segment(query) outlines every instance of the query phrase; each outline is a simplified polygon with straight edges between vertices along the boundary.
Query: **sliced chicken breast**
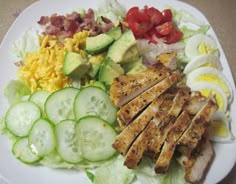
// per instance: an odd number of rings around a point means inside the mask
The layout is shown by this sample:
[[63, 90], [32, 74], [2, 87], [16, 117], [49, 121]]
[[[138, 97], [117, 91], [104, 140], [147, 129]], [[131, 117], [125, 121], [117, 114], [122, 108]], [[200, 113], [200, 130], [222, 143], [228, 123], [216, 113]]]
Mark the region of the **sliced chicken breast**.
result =
[[178, 72], [173, 72], [170, 76], [166, 78], [138, 96], [131, 101], [120, 109], [117, 114], [119, 120], [127, 125], [134, 119], [136, 115], [140, 112], [156, 98], [162, 94], [173, 85], [179, 81], [181, 79], [182, 75]]
[[132, 75], [125, 75], [118, 77], [114, 79], [110, 89], [110, 96], [112, 101], [115, 106], [120, 108], [121, 107], [140, 94], [151, 87], [170, 75], [170, 70], [166, 67], [162, 65], [159, 65], [155, 68], [151, 68], [144, 71], [140, 73]]
[[113, 144], [113, 148], [117, 150], [120, 154], [125, 155], [129, 147], [133, 142], [135, 139], [143, 130], [159, 110], [159, 109], [165, 98], [165, 96], [160, 96], [151, 103], [138, 117], [121, 132], [116, 139]]
[[176, 119], [180, 113], [185, 102], [189, 99], [190, 95], [190, 90], [189, 88], [185, 88], [183, 89], [179, 89], [173, 101], [173, 104], [171, 108], [166, 115], [164, 119], [156, 128], [155, 133], [153, 137], [148, 146], [148, 150], [154, 153], [154, 155], [160, 151], [160, 149], [164, 142], [168, 133], [173, 125]]
[[202, 108], [194, 117], [190, 125], [180, 139], [178, 143], [180, 146], [179, 151], [183, 154], [184, 154], [188, 157], [191, 153], [196, 147], [199, 141], [200, 139], [201, 141], [202, 136], [205, 132], [209, 125], [209, 123], [213, 115], [218, 109], [216, 102], [214, 97], [209, 97], [209, 98], [207, 101], [207, 102]]
[[176, 146], [178, 140], [187, 128], [189, 125], [191, 121], [189, 114], [188, 115], [187, 111], [183, 111], [179, 117], [177, 119], [173, 126], [170, 130], [168, 134], [164, 144], [161, 152], [156, 162], [155, 168], [155, 172], [158, 173], [165, 173], [168, 171], [169, 165], [173, 156]]
[[189, 114], [194, 115], [198, 113], [196, 112], [199, 112], [206, 103], [207, 102], [207, 98], [201, 95], [201, 94], [202, 93], [198, 92], [195, 91], [191, 93], [191, 97], [189, 101], [187, 103], [184, 108], [187, 112], [188, 111]]
[[125, 155], [125, 160], [124, 165], [125, 165], [130, 169], [138, 168], [137, 167], [144, 153], [147, 149], [149, 141], [150, 141], [155, 133], [156, 126], [159, 124], [164, 117], [164, 113], [157, 113], [155, 118], [152, 120], [150, 122], [144, 130], [138, 137], [134, 142], [127, 153], [126, 157]]
[[181, 155], [180, 157], [177, 157], [177, 160], [180, 165], [185, 169], [185, 179], [188, 183], [195, 184], [202, 183], [206, 174], [207, 171], [214, 157], [214, 150], [212, 145], [209, 140], [208, 136], [205, 134], [198, 144], [194, 151], [189, 158], [185, 155]]

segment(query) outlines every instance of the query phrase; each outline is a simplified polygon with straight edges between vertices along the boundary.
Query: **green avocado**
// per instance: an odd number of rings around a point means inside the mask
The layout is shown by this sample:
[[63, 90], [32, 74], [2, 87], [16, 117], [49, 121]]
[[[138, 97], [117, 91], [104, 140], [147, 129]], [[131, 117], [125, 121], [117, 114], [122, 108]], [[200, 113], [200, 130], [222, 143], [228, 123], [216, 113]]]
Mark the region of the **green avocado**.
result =
[[86, 73], [87, 73], [90, 67], [90, 63], [88, 63], [86, 59], [85, 59], [79, 54], [74, 52], [68, 51], [67, 51], [64, 58], [63, 68], [62, 70], [64, 75], [66, 75], [73, 78], [80, 78]]
[[114, 62], [108, 57], [106, 57], [100, 69], [99, 74], [99, 81], [102, 82], [103, 82], [107, 85], [111, 85], [114, 78], [118, 77], [119, 76], [124, 74], [124, 69], [118, 64]]
[[[109, 48], [107, 56], [111, 58], [112, 62], [113, 61], [116, 63], [123, 63], [127, 62], [127, 60], [133, 57], [133, 53], [137, 52], [136, 51], [136, 47], [132, 47], [136, 45], [136, 41], [132, 31], [131, 30], [127, 30], [129, 31], [124, 32], [118, 40], [116, 40]], [[135, 49], [130, 51], [131, 48], [133, 48]], [[132, 53], [129, 53], [130, 52]]]

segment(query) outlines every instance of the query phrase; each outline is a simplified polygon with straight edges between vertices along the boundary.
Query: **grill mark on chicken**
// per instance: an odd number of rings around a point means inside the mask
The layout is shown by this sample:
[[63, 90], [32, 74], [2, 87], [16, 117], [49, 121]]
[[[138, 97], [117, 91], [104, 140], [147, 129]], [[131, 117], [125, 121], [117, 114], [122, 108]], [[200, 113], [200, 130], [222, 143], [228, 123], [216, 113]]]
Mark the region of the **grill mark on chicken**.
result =
[[138, 74], [132, 75], [121, 76], [114, 79], [112, 85], [110, 89], [110, 96], [113, 103], [116, 107], [121, 107], [137, 96], [139, 95], [146, 90], [150, 88], [162, 80], [170, 75], [170, 70], [162, 65], [158, 65], [157, 68], [152, 68]]
[[[164, 102], [168, 102], [167, 103], [160, 105], [163, 107], [160, 107], [160, 111], [156, 113], [155, 118], [152, 120], [150, 122], [144, 130], [138, 137], [134, 142], [130, 148], [125, 158], [125, 162], [124, 164], [129, 168], [136, 168], [142, 157], [145, 151], [149, 151], [148, 148], [148, 144], [149, 146], [150, 142], [155, 134], [157, 128], [160, 124], [165, 118], [165, 113], [163, 110], [163, 109], [167, 109], [167, 110], [171, 109], [174, 105], [173, 103], [176, 101], [175, 99], [177, 95], [179, 93], [177, 92], [176, 96], [170, 95], [166, 96], [166, 98]], [[173, 101], [171, 104], [170, 101]], [[173, 99], [174, 97], [174, 101]]]
[[[181, 79], [181, 74], [178, 72], [173, 72], [172, 75], [166, 78], [160, 82], [155, 85], [151, 88], [144, 92], [142, 94], [135, 98], [127, 104], [120, 109], [117, 114], [118, 118], [127, 125], [128, 124], [132, 121], [135, 116], [141, 111], [156, 98], [162, 94], [173, 85]], [[128, 109], [128, 114], [127, 112]]]
[[113, 146], [113, 148], [117, 150], [120, 154], [125, 155], [129, 147], [137, 136], [140, 134], [150, 121], [155, 115], [159, 110], [159, 108], [163, 102], [165, 98], [165, 96], [160, 96], [151, 103], [138, 117], [121, 132], [116, 139], [112, 146]]
[[211, 143], [210, 142], [207, 134], [206, 133], [198, 143], [197, 147], [195, 149], [192, 153], [190, 157], [184, 156], [186, 155], [182, 155], [179, 157], [177, 157], [177, 160], [181, 166], [185, 169], [185, 180], [189, 183], [194, 184], [201, 183], [203, 180], [206, 174], [206, 171], [210, 165], [214, 157], [214, 150]]
[[184, 108], [187, 112], [188, 111], [189, 114], [194, 115], [198, 113], [206, 103], [207, 99], [203, 96], [202, 96], [200, 92], [197, 92], [195, 91], [191, 93], [191, 97], [189, 101], [186, 104]]
[[144, 153], [147, 149], [148, 143], [155, 133], [155, 128], [161, 121], [164, 117], [164, 113], [157, 113], [155, 118], [152, 120], [150, 122], [144, 130], [138, 137], [134, 142], [130, 148], [126, 156], [125, 155], [125, 160], [124, 165], [131, 169], [137, 168], [138, 164], [141, 160], [142, 157]]
[[214, 99], [212, 98], [214, 97], [210, 97], [207, 102], [202, 108], [194, 117], [189, 127], [185, 132], [181, 138], [178, 143], [180, 146], [179, 151], [187, 156], [189, 156], [194, 148], [196, 148], [197, 144], [206, 130], [209, 125], [209, 122], [214, 113], [216, 112], [218, 108]]
[[174, 98], [174, 102], [171, 108], [168, 112], [163, 121], [156, 127], [155, 128], [156, 130], [154, 135], [148, 146], [148, 149], [151, 153], [152, 151], [154, 155], [159, 152], [161, 147], [164, 142], [169, 131], [173, 125], [176, 119], [180, 113], [182, 109], [183, 106], [188, 99], [190, 94], [189, 95], [190, 89], [188, 88], [183, 88], [185, 89], [180, 89], [177, 93], [176, 97]]
[[162, 150], [159, 156], [155, 166], [155, 172], [158, 173], [166, 173], [169, 167], [169, 165], [173, 156], [176, 146], [178, 140], [189, 125], [191, 121], [190, 117], [187, 112], [188, 111], [183, 111], [179, 117], [177, 119], [173, 126], [168, 133], [167, 137], [164, 144], [162, 148]]

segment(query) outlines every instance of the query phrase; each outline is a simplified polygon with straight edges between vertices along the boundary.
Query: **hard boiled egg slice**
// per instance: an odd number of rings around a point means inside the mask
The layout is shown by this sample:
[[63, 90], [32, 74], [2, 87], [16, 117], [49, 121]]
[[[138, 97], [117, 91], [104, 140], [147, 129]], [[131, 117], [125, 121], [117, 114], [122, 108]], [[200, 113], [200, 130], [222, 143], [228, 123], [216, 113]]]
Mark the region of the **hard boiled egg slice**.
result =
[[217, 111], [213, 117], [211, 121], [211, 126], [210, 124], [209, 131], [210, 139], [215, 142], [230, 142], [234, 140], [235, 140], [235, 138], [231, 131], [231, 127], [230, 125], [231, 119], [225, 113], [221, 111]]
[[197, 34], [188, 39], [187, 43], [186, 41], [185, 51], [185, 55], [190, 58], [193, 58], [200, 55], [211, 54], [213, 54], [219, 57], [219, 53], [217, 45], [214, 39], [210, 36], [205, 34], [200, 33], [198, 34]]
[[226, 95], [222, 89], [217, 85], [213, 83], [204, 81], [205, 82], [199, 82], [189, 83], [188, 86], [194, 91], [199, 91], [203, 96], [207, 97], [212, 94], [213, 95], [215, 95], [216, 101], [220, 111], [226, 112], [228, 104], [227, 96]]
[[206, 66], [210, 67], [215, 68], [220, 71], [224, 70], [223, 69], [223, 68], [218, 57], [212, 54], [208, 54], [204, 55], [201, 55], [197, 56], [190, 61], [185, 67], [183, 73], [187, 74], [196, 69], [197, 68]]
[[223, 73], [214, 68], [210, 67], [201, 67], [196, 69], [187, 75], [187, 82], [186, 80], [187, 85], [190, 85], [191, 83], [198, 82], [206, 81], [217, 85], [218, 86], [222, 89], [228, 98], [229, 102], [231, 102], [233, 98], [233, 91], [231, 86], [229, 82]]

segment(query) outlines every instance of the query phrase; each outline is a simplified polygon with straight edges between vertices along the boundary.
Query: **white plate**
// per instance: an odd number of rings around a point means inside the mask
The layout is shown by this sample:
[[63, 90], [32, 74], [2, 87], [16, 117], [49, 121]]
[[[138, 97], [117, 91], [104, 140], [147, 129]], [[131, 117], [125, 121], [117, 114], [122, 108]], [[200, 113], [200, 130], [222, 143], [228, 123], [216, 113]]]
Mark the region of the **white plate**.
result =
[[[12, 55], [11, 50], [12, 42], [18, 38], [22, 33], [36, 23], [42, 15], [50, 15], [53, 13], [65, 14], [70, 12], [75, 8], [96, 8], [98, 2], [90, 0], [50, 0], [52, 1], [42, 0], [33, 4], [24, 11], [13, 24], [5, 37], [0, 48], [1, 65], [0, 72], [0, 117], [2, 117], [8, 106], [7, 102], [3, 95], [3, 90], [9, 81], [16, 78], [16, 67], [13, 63], [18, 60]], [[0, 135], [0, 184], [4, 179], [9, 184], [63, 184], [67, 183], [72, 184], [83, 184], [90, 183], [86, 176], [82, 172], [67, 170], [55, 170], [40, 166], [37, 167], [25, 165], [21, 163], [12, 156], [9, 143], [7, 139], [4, 136]], [[215, 144], [214, 146], [216, 154], [213, 164], [211, 166], [204, 183], [209, 184], [217, 183], [225, 177], [231, 170], [236, 160], [236, 143], [230, 144]], [[161, 9], [168, 5], [178, 8], [187, 10], [188, 12], [208, 23], [208, 21], [202, 13], [193, 7], [185, 3], [171, 0], [167, 1], [153, 0], [134, 0], [130, 1], [124, 0], [120, 0], [121, 4], [128, 8], [134, 6], [144, 7], [144, 5], [153, 6]], [[218, 47], [220, 48], [221, 60], [222, 64], [224, 67], [224, 72], [233, 87], [234, 94], [236, 94], [232, 75], [229, 66], [222, 48], [212, 28], [209, 32], [217, 41]], [[236, 119], [236, 101], [235, 98], [231, 106], [231, 115], [233, 120]], [[236, 133], [236, 126], [233, 122], [233, 132]]]

